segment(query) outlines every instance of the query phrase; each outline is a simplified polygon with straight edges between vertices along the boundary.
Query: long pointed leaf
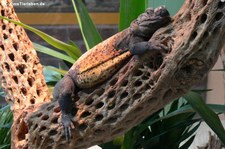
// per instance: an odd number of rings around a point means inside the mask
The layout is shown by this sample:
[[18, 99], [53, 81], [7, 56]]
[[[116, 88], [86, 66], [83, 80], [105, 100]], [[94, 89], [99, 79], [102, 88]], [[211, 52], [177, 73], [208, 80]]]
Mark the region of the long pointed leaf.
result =
[[16, 24], [36, 34], [44, 40], [51, 45], [56, 48], [64, 51], [76, 60], [81, 56], [81, 52], [79, 48], [77, 46], [73, 46], [69, 44], [67, 44], [47, 34], [39, 30], [25, 24], [17, 21], [12, 20], [2, 16], [0, 16], [0, 18], [14, 23], [15, 24]]
[[200, 121], [195, 127], [194, 125], [194, 129], [193, 127], [189, 132], [189, 128], [188, 130], [187, 128], [188, 132], [184, 134], [183, 134], [179, 141], [180, 142], [184, 141], [185, 140], [195, 133], [199, 127], [201, 123]]
[[219, 118], [216, 113], [213, 112], [202, 100], [200, 95], [194, 92], [189, 92], [189, 93], [185, 95], [185, 98], [188, 102], [193, 108], [195, 111], [199, 113], [199, 114], [203, 119], [209, 126], [217, 135], [223, 143], [224, 145], [225, 143], [225, 131], [221, 122]]
[[132, 141], [134, 141], [133, 138], [133, 129], [132, 129], [125, 134], [123, 143], [121, 149], [132, 149], [135, 142]]
[[53, 67], [49, 66], [45, 66], [46, 69], [49, 69], [61, 74], [62, 75], [64, 76], [67, 72], [68, 71], [60, 69]]
[[179, 149], [188, 149], [192, 143], [195, 137], [195, 135], [194, 135], [186, 142], [184, 142], [186, 143], [182, 145]]
[[76, 2], [73, 0], [72, 0], [73, 6], [76, 13], [77, 18], [80, 28], [85, 44], [85, 45], [87, 49], [88, 50], [94, 46], [102, 41], [102, 39], [93, 22], [91, 19], [85, 6], [81, 1], [82, 0], [76, 0]]
[[49, 48], [36, 43], [33, 43], [35, 50], [38, 50], [36, 51], [41, 52], [49, 55], [60, 59], [63, 60], [64, 60], [73, 64], [75, 61], [74, 59], [66, 55], [56, 51]]
[[120, 0], [120, 19], [119, 30], [121, 31], [126, 28], [129, 27], [129, 26], [132, 21], [138, 17], [138, 15], [144, 12], [147, 6], [147, 0]]

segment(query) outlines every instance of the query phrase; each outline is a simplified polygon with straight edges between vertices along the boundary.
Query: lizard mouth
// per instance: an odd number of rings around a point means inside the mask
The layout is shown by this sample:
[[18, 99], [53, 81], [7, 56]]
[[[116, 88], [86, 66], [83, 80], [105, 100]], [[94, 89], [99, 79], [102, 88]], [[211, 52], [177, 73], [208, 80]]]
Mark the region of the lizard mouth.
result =
[[165, 6], [161, 6], [159, 7], [154, 9], [154, 12], [155, 16], [168, 17], [169, 16], [169, 12], [167, 10]]

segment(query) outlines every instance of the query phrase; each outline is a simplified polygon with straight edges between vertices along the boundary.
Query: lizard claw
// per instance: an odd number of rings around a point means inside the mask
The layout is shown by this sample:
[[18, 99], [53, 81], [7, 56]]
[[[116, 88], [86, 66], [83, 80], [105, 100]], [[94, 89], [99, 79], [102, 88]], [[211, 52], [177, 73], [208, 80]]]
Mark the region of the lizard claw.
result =
[[64, 134], [68, 143], [69, 143], [71, 138], [72, 138], [72, 135], [71, 130], [75, 128], [73, 122], [72, 124], [71, 116], [70, 116], [66, 114], [62, 114], [61, 121], [62, 124], [64, 128]]

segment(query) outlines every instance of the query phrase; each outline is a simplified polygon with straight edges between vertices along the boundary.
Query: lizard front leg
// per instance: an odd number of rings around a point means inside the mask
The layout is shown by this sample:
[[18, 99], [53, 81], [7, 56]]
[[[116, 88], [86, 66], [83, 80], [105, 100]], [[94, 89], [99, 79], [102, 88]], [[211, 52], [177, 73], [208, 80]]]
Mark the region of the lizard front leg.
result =
[[155, 52], [166, 53], [168, 50], [169, 49], [165, 46], [159, 43], [154, 43], [146, 41], [142, 41], [144, 42], [139, 42], [131, 45], [129, 49], [132, 55], [142, 55], [149, 51]]
[[69, 141], [72, 135], [71, 134], [71, 129], [75, 128], [72, 122], [72, 117], [73, 117], [72, 113], [74, 109], [74, 105], [72, 99], [73, 94], [75, 89], [75, 85], [72, 79], [69, 75], [65, 75], [56, 85], [54, 89], [53, 94], [54, 99], [58, 100], [62, 115], [61, 118], [61, 122], [64, 128], [64, 131], [66, 139], [69, 143]]

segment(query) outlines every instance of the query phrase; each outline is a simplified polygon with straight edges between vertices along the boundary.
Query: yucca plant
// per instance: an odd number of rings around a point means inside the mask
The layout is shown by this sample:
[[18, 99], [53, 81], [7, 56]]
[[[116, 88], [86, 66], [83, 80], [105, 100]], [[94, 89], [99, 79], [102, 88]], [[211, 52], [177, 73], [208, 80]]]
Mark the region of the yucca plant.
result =
[[[183, 97], [181, 97], [157, 112], [132, 129], [122, 136], [110, 142], [101, 145], [102, 148], [107, 149], [115, 149], [120, 148], [124, 149], [139, 148], [166, 148], [166, 147], [161, 144], [167, 144], [167, 148], [177, 148], [185, 149], [189, 147], [195, 137], [195, 133], [201, 122], [203, 120], [211, 127], [221, 140], [225, 143], [225, 132], [217, 115], [218, 114], [225, 112], [225, 106], [221, 105], [206, 105], [203, 101], [201, 96], [197, 93], [192, 91]], [[35, 33], [51, 45], [56, 48], [65, 52], [66, 55], [35, 43], [34, 44], [36, 50], [61, 59], [72, 64], [78, 59], [81, 54], [80, 50], [74, 42], [69, 41], [68, 44], [60, 41], [40, 31], [22, 23], [5, 18], [4, 18], [17, 24]], [[101, 37], [81, 0], [72, 0], [83, 38], [87, 50], [102, 41]], [[147, 1], [127, 0], [121, 0], [120, 18], [119, 29], [122, 30], [127, 27], [128, 27], [131, 21], [144, 11], [147, 6]], [[60, 68], [45, 66], [45, 78], [50, 87], [53, 88], [54, 84], [68, 71]], [[4, 137], [8, 136], [8, 132]], [[0, 119], [7, 119], [4, 117]], [[5, 124], [1, 125], [5, 127]]]

